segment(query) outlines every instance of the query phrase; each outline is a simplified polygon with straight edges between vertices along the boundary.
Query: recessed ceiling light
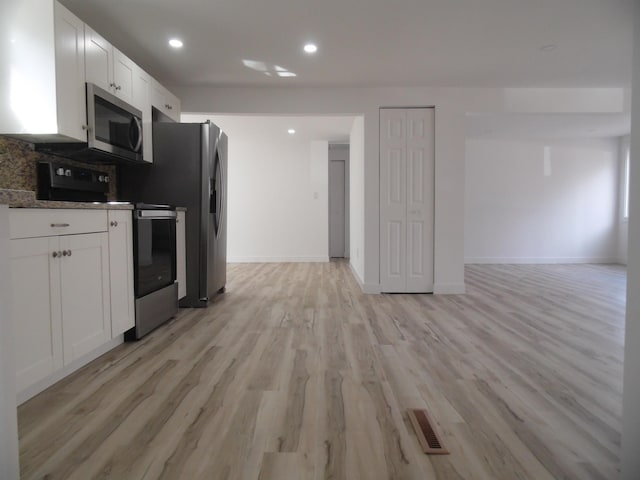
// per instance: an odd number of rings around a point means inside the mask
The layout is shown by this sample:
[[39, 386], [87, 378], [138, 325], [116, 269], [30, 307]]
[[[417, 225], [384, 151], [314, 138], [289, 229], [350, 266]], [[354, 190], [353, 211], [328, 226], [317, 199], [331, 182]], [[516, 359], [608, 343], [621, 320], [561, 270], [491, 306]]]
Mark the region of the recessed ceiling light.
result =
[[547, 44], [549, 45], [544, 45], [540, 47], [540, 50], [544, 52], [550, 52], [556, 49], [557, 47], [557, 45], [553, 44]]
[[297, 76], [294, 72], [284, 71], [278, 71], [276, 72], [279, 77], [295, 77]]
[[174, 38], [169, 40], [169, 45], [174, 48], [180, 48], [183, 46], [183, 42], [181, 40]]
[[292, 128], [291, 128], [286, 131], [290, 134], [295, 134], [296, 132], [296, 130]]
[[305, 45], [304, 46], [304, 51], [307, 53], [313, 53], [317, 52], [318, 47], [315, 44], [309, 43]]

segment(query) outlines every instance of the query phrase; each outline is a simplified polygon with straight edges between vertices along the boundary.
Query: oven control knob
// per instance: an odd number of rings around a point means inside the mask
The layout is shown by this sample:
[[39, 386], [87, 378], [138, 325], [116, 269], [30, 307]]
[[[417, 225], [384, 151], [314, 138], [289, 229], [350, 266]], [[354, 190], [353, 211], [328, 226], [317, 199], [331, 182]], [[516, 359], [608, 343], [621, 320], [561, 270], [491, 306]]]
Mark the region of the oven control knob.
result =
[[104, 181], [105, 177], [103, 175], [99, 175], [98, 178], [98, 182], [104, 182], [105, 180]]
[[64, 168], [61, 167], [56, 169], [56, 175], [60, 176], [64, 176], [65, 174], [65, 172]]
[[107, 183], [109, 182], [109, 177], [110, 176], [106, 175], [104, 177], [104, 182]]
[[70, 169], [66, 169], [64, 175], [65, 173], [65, 176], [69, 177], [73, 174], [72, 173]]

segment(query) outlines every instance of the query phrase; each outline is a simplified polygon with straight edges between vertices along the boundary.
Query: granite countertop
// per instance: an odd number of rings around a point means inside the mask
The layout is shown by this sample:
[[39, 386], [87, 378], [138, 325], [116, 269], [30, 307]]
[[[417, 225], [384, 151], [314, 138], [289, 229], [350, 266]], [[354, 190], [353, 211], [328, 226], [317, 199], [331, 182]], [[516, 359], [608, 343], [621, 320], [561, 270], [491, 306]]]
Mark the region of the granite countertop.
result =
[[106, 203], [55, 201], [37, 200], [33, 191], [25, 190], [0, 189], [0, 204], [6, 204], [13, 208], [31, 208], [54, 209], [83, 209], [116, 210], [132, 210], [133, 206], [127, 203], [125, 204], [116, 202]]
[[[133, 210], [133, 206], [128, 202], [79, 202], [59, 201], [37, 200], [34, 191], [24, 190], [4, 189], [0, 188], [0, 204], [6, 204], [11, 208], [31, 208], [54, 209], [82, 209], [113, 210]], [[187, 212], [187, 207], [176, 207], [176, 211]]]

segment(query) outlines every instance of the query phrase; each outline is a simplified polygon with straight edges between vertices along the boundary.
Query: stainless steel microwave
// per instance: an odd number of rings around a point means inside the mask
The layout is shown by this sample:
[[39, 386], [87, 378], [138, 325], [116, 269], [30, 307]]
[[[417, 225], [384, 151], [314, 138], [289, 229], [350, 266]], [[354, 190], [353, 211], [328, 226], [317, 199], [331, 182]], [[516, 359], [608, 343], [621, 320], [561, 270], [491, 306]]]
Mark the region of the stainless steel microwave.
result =
[[87, 123], [83, 128], [87, 131], [87, 142], [39, 143], [34, 144], [34, 150], [86, 162], [109, 163], [144, 163], [143, 154], [143, 143], [142, 112], [111, 93], [91, 83], [86, 83]]
[[86, 88], [87, 100], [88, 148], [95, 153], [102, 152], [108, 155], [131, 161], [143, 161], [143, 143], [142, 112], [109, 92], [91, 83], [87, 83]]

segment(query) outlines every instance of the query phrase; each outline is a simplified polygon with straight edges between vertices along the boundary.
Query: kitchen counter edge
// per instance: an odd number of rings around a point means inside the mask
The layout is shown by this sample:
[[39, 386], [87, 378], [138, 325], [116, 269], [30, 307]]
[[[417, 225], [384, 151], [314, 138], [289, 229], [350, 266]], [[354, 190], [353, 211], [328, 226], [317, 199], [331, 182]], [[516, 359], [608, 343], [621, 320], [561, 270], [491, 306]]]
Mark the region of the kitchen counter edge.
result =
[[29, 208], [52, 209], [85, 209], [108, 210], [132, 210], [133, 206], [129, 204], [117, 204], [85, 202], [54, 201], [42, 200], [36, 200], [35, 196], [35, 192], [26, 190], [0, 189], [0, 204], [6, 204], [11, 208]]

